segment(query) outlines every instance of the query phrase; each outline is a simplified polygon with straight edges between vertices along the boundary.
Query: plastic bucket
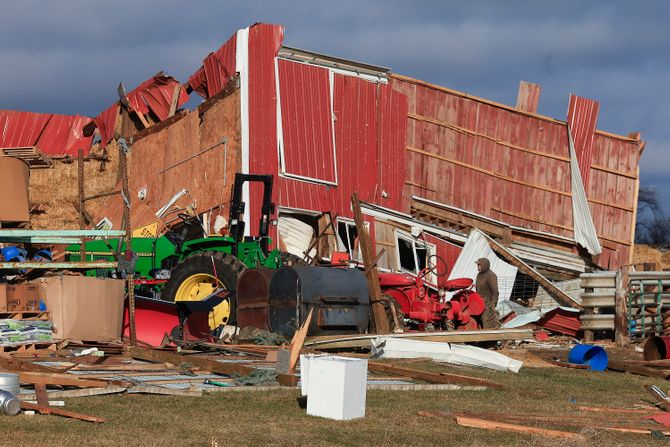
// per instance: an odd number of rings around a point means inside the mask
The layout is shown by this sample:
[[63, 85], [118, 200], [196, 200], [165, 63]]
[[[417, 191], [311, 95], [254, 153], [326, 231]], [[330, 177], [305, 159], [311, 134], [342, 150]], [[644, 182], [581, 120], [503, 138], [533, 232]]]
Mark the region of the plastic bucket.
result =
[[643, 353], [644, 359], [648, 361], [653, 360], [658, 360], [667, 359], [670, 353], [670, 337], [664, 336], [655, 336], [648, 339], [645, 344]]
[[602, 371], [606, 369], [608, 364], [608, 357], [606, 351], [601, 347], [592, 345], [578, 344], [569, 352], [568, 360], [570, 363], [582, 365], [587, 364], [591, 370], [598, 371]]

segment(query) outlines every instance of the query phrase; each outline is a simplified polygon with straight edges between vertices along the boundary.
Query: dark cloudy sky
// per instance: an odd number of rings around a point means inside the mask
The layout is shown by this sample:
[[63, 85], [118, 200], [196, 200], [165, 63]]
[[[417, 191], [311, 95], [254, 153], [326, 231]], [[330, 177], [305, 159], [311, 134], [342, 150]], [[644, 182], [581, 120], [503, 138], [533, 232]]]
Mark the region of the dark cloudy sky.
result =
[[219, 47], [235, 30], [259, 21], [285, 24], [287, 45], [390, 67], [393, 71], [511, 105], [515, 103], [519, 79], [542, 84], [540, 113], [564, 120], [570, 92], [600, 101], [599, 129], [621, 134], [639, 130], [648, 144], [642, 159], [642, 184], [657, 188], [670, 214], [670, 62], [670, 1], [649, 1], [531, 1], [394, 1], [339, 0], [335, 1], [275, 1], [69, 0], [49, 1], [25, 0], [3, 2], [0, 17], [0, 108], [59, 113], [96, 115], [116, 99], [116, 85], [122, 80], [129, 89], [161, 69], [185, 82], [209, 52]]

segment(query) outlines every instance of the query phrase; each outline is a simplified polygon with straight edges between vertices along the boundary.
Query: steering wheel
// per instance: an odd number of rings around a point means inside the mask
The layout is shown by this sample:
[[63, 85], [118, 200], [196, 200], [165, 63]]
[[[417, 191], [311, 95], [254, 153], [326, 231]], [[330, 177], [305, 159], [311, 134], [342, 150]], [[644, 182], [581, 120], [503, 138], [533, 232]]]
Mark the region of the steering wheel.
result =
[[438, 277], [446, 275], [448, 268], [446, 261], [441, 257], [437, 255], [430, 255], [426, 260], [426, 267], [422, 271], [422, 276], [424, 277], [431, 273]]
[[180, 211], [177, 215], [177, 217], [181, 219], [185, 224], [190, 224], [194, 217], [187, 213], [181, 212]]

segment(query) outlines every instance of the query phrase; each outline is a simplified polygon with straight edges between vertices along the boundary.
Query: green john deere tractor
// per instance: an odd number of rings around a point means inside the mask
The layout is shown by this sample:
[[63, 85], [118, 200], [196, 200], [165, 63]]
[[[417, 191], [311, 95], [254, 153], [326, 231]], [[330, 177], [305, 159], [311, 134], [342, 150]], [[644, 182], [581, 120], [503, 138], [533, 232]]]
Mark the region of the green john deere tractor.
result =
[[[85, 260], [119, 260], [119, 270], [89, 271], [86, 275], [122, 277], [125, 271], [134, 271], [136, 295], [168, 301], [197, 301], [224, 290], [235, 292], [239, 276], [245, 269], [258, 267], [277, 268], [292, 256], [275, 250], [267, 251], [271, 241], [268, 236], [270, 222], [275, 206], [271, 201], [273, 177], [269, 175], [250, 175], [237, 173], [235, 179], [230, 208], [229, 235], [223, 236], [188, 238], [194, 228], [198, 228], [202, 237], [202, 226], [198, 219], [186, 214], [178, 214], [184, 224], [181, 232], [170, 231], [159, 237], [132, 237], [131, 246], [134, 256], [132, 262], [126, 262], [121, 255], [125, 252], [125, 242], [120, 239], [98, 240], [85, 242]], [[241, 201], [242, 187], [245, 182], [261, 182], [264, 187], [261, 217], [258, 236], [244, 238], [245, 224], [243, 219], [245, 203]], [[218, 305], [210, 315], [210, 327], [214, 329], [234, 320], [234, 296]], [[76, 261], [81, 260], [81, 245], [71, 245], [66, 250], [67, 260]]]

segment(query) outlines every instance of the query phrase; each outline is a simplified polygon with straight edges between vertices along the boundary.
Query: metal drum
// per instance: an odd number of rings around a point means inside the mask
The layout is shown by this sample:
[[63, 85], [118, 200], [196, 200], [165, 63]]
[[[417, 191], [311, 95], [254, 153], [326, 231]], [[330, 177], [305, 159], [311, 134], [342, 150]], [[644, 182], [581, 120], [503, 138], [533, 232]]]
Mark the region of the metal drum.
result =
[[7, 391], [0, 390], [0, 414], [3, 414], [13, 416], [17, 415], [20, 411], [20, 401], [11, 393]]
[[14, 395], [14, 396], [18, 396], [20, 392], [20, 383], [18, 374], [8, 373], [0, 373], [0, 389], [8, 392]]
[[249, 326], [264, 330], [269, 330], [268, 319], [269, 297], [269, 289], [271, 279], [276, 270], [261, 268], [246, 270], [240, 277], [237, 288], [236, 318], [237, 326], [241, 328]]
[[308, 334], [313, 335], [364, 333], [368, 328], [370, 305], [368, 286], [364, 273], [358, 269], [308, 266], [296, 266], [294, 267], [284, 267], [276, 271], [270, 282], [269, 293], [269, 325], [272, 332], [292, 337], [295, 331], [305, 320], [312, 307], [314, 311]]

